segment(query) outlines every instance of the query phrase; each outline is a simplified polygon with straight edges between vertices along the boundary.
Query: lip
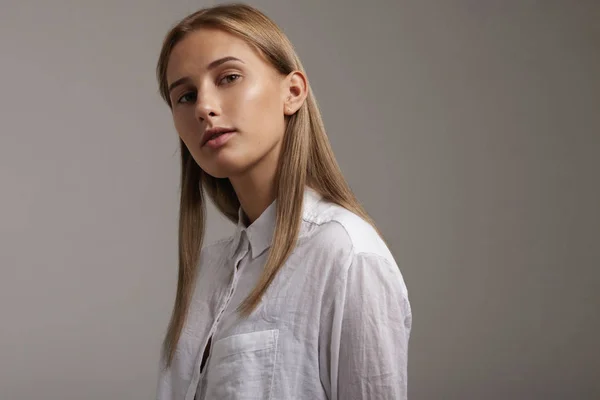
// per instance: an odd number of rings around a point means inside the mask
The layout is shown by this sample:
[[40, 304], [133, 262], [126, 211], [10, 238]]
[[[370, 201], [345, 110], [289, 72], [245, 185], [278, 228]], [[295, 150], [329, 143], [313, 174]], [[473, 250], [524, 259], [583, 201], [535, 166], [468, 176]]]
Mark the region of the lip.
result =
[[214, 139], [208, 141], [205, 146], [215, 150], [220, 148], [226, 144], [232, 136], [234, 136], [236, 132], [234, 131], [235, 132], [230, 132], [224, 133]]
[[223, 134], [236, 132], [234, 128], [216, 127], [212, 127], [214, 128], [207, 129], [202, 136], [201, 141], [201, 146], [203, 146], [207, 144], [207, 143], [213, 135], [218, 134]]

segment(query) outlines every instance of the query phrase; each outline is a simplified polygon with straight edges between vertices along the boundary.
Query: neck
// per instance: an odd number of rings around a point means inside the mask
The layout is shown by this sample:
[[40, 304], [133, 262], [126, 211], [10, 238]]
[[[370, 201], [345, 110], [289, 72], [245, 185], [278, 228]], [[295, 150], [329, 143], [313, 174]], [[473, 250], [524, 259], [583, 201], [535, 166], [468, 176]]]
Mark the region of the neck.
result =
[[[277, 159], [271, 160], [266, 159], [260, 162], [242, 175], [229, 177], [230, 181], [240, 202], [241, 207], [248, 220], [248, 224], [253, 223], [273, 202], [277, 198], [275, 178], [276, 180]], [[265, 158], [270, 158], [269, 155]]]

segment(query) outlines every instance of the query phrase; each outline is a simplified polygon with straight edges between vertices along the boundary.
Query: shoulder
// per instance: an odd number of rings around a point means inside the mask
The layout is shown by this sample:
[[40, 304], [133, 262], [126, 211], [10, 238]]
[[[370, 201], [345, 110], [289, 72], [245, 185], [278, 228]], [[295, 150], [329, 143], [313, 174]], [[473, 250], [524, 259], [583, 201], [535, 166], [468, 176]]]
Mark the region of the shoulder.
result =
[[233, 236], [231, 236], [203, 245], [202, 250], [204, 252], [210, 252], [219, 251], [224, 249], [228, 247], [233, 240]]
[[233, 241], [233, 237], [228, 237], [213, 242], [203, 246], [201, 250], [200, 261], [201, 266], [207, 262], [211, 262], [223, 256], [230, 247], [230, 246]]
[[[324, 296], [326, 304], [333, 304], [336, 298], [343, 298], [350, 302], [357, 301], [357, 306], [364, 307], [366, 299], [373, 304], [389, 301], [401, 306], [406, 314], [410, 314], [410, 306], [408, 302], [408, 292], [402, 272], [388, 247], [375, 228], [361, 217], [342, 207], [331, 203], [324, 203], [315, 208], [316, 212], [304, 217], [305, 224], [309, 225], [307, 236], [311, 251], [317, 251], [318, 269], [321, 274], [329, 278]], [[313, 260], [311, 256], [306, 260]]]
[[336, 204], [328, 202], [321, 202], [313, 211], [304, 217], [304, 222], [308, 225], [307, 234], [313, 243], [330, 249], [343, 250], [349, 258], [353, 259], [357, 257], [374, 257], [384, 259], [391, 263], [396, 263], [389, 249], [374, 227], [358, 215]]

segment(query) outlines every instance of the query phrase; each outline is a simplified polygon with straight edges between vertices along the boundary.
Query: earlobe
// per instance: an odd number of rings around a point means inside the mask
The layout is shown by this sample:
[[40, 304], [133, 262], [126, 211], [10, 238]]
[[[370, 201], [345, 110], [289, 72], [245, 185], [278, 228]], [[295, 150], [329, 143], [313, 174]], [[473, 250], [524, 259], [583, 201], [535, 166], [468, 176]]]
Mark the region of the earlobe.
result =
[[290, 116], [294, 114], [298, 109], [299, 107], [294, 106], [292, 103], [286, 103], [285, 107], [284, 108], [284, 113], [286, 116]]

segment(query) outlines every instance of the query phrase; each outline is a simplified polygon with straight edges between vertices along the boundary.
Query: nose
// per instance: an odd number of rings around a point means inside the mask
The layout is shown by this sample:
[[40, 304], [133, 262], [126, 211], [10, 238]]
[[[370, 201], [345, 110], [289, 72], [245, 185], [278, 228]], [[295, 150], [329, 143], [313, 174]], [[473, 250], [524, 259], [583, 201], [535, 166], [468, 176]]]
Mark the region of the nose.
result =
[[219, 115], [220, 111], [216, 97], [209, 94], [205, 92], [205, 93], [197, 95], [197, 100], [195, 110], [195, 114], [197, 119], [201, 122], [203, 122], [213, 118]]

